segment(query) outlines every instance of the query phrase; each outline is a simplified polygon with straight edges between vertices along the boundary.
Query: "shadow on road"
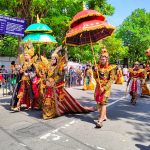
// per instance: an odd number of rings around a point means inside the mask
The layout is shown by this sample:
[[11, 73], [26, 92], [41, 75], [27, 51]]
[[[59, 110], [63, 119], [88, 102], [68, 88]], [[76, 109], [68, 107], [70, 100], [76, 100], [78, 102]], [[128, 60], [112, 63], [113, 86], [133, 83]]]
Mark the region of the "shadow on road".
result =
[[[75, 113], [65, 114], [66, 117], [71, 118], [76, 118], [81, 120], [85, 122], [94, 123], [93, 119], [94, 115], [92, 114], [96, 112], [91, 112], [93, 113]], [[32, 109], [28, 110], [24, 108], [21, 108], [21, 112], [25, 112], [27, 115], [37, 119], [42, 119], [42, 111], [40, 110], [36, 110]], [[0, 100], [0, 105], [5, 109], [9, 111], [11, 112], [9, 113], [20, 113], [18, 112], [12, 112], [10, 109], [10, 100], [12, 99], [8, 98], [5, 98]], [[81, 99], [81, 101], [79, 100], [82, 105], [85, 106], [89, 107], [93, 106], [94, 108], [95, 104], [95, 101], [93, 101], [89, 99], [88, 99], [85, 97], [81, 97], [82, 101]], [[82, 100], [84, 99], [85, 99], [87, 100]]]
[[0, 105], [6, 109], [6, 110], [10, 110], [10, 101], [11, 99], [7, 97], [4, 97], [0, 99]]
[[[132, 130], [125, 132], [130, 135], [131, 135], [134, 141], [143, 142], [149, 142], [150, 132], [150, 112], [150, 99], [143, 98], [139, 98], [136, 105], [134, 106], [130, 104], [129, 100], [125, 99], [124, 100], [117, 103], [117, 105], [111, 107], [111, 110], [109, 107], [108, 112], [108, 118], [111, 120], [120, 120], [124, 119], [125, 121], [128, 125], [132, 125], [135, 130], [136, 131], [132, 131]], [[144, 149], [139, 149], [142, 150], [146, 150]]]
[[150, 145], [148, 146], [143, 145], [139, 144], [135, 144], [135, 146], [139, 148], [139, 150], [150, 150]]
[[80, 114], [69, 114], [65, 115], [66, 117], [71, 118], [75, 118], [81, 120], [81, 121], [93, 124], [95, 124], [94, 120], [98, 118], [95, 117], [97, 116], [97, 112], [92, 112], [90, 113], [86, 113], [82, 114], [84, 113]]
[[[150, 117], [150, 99], [146, 97], [140, 98], [138, 99], [137, 104], [136, 106], [131, 105], [129, 101], [131, 100], [124, 99], [118, 102], [114, 105], [112, 105], [107, 109], [108, 111], [108, 118], [111, 120], [120, 120], [124, 119], [126, 123], [131, 125], [134, 127], [135, 131], [136, 132], [132, 132], [132, 130], [126, 132], [133, 137], [133, 140], [140, 142], [149, 142], [150, 132], [150, 121], [149, 123]], [[95, 124], [94, 121], [95, 120], [97, 119], [98, 115], [98, 113], [96, 112], [92, 112], [88, 114], [66, 114], [65, 116], [69, 118], [75, 118], [79, 119], [84, 122], [90, 123], [91, 124]], [[84, 106], [95, 106], [96, 103], [87, 96], [81, 96], [80, 100], [79, 98], [80, 103]], [[109, 99], [109, 102], [112, 102], [122, 97], [125, 94], [120, 90], [116, 89], [114, 93], [113, 91]], [[42, 115], [41, 117], [42, 112], [41, 111], [31, 110], [23, 110], [23, 112], [25, 112], [30, 116], [34, 118], [41, 119], [42, 119]], [[5, 109], [10, 111], [10, 107], [9, 102], [10, 104], [10, 98], [2, 99], [0, 99], [0, 105], [5, 108]], [[113, 96], [116, 99], [114, 100], [113, 101]], [[148, 149], [139, 149], [142, 150], [146, 150]], [[142, 148], [142, 145], [140, 145], [141, 147]]]

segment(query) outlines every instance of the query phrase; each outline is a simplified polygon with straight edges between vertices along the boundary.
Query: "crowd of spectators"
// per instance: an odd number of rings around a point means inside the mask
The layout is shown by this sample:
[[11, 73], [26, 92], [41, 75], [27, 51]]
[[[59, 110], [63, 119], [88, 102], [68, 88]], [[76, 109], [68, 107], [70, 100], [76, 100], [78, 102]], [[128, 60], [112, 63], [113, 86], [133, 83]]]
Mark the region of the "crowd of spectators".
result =
[[79, 86], [83, 85], [83, 81], [85, 68], [84, 66], [79, 66], [73, 67], [75, 66], [70, 66], [70, 67], [66, 69], [65, 78], [65, 85], [66, 87]]
[[[65, 77], [64, 79], [65, 83], [65, 87], [69, 87], [78, 86], [83, 86], [84, 78], [86, 67], [87, 66], [79, 64], [77, 65], [68, 65], [65, 70]], [[18, 68], [14, 61], [12, 61], [10, 65], [10, 67], [6, 68], [5, 65], [1, 65], [0, 68], [0, 88], [8, 89], [9, 90], [9, 94], [12, 94], [15, 87], [16, 82], [17, 72], [16, 68]], [[120, 66], [124, 77], [124, 81], [127, 82], [129, 74], [128, 75], [128, 70], [127, 66]], [[150, 71], [149, 66], [146, 66], [145, 69], [146, 69], [148, 74], [147, 73], [147, 78], [150, 79]], [[94, 69], [93, 66], [92, 69]]]

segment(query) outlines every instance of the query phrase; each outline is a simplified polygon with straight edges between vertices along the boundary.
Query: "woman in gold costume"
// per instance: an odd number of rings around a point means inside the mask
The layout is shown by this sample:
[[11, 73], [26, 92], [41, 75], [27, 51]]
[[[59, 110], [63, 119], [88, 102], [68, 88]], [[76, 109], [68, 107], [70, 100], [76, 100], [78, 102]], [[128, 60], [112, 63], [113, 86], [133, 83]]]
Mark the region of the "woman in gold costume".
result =
[[115, 84], [123, 84], [124, 81], [122, 71], [120, 66], [118, 66], [116, 71], [116, 75]]
[[43, 102], [43, 119], [48, 119], [63, 115], [63, 114], [70, 113], [86, 113], [94, 110], [93, 108], [85, 107], [84, 107], [77, 101], [65, 90], [64, 86], [65, 82], [64, 83], [65, 67], [67, 62], [66, 61], [66, 57], [64, 53], [63, 55], [64, 49], [60, 47], [55, 50], [55, 51], [52, 55], [50, 67], [48, 72], [48, 76], [46, 80], [46, 91]]
[[28, 43], [24, 44], [24, 53], [22, 59], [24, 58], [24, 62], [22, 66], [19, 71], [17, 82], [14, 93], [13, 94], [11, 102], [11, 110], [14, 111], [20, 111], [20, 108], [23, 107], [27, 108], [27, 109], [31, 108], [35, 109], [39, 109], [40, 107], [40, 101], [39, 96], [40, 98], [39, 86], [40, 82], [40, 78], [38, 75], [38, 69], [35, 63], [33, 58], [32, 58], [34, 54], [34, 48], [32, 44], [28, 40]]
[[142, 84], [142, 95], [141, 93], [142, 96], [146, 95], [150, 96], [150, 89], [149, 89], [146, 81], [147, 77], [147, 71], [143, 64], [142, 65], [141, 63], [140, 68], [143, 69], [144, 77]]
[[88, 64], [87, 65], [87, 66], [85, 70], [84, 77], [83, 90], [94, 90], [95, 89], [95, 85], [96, 85], [95, 81], [93, 77], [93, 71], [90, 63]]

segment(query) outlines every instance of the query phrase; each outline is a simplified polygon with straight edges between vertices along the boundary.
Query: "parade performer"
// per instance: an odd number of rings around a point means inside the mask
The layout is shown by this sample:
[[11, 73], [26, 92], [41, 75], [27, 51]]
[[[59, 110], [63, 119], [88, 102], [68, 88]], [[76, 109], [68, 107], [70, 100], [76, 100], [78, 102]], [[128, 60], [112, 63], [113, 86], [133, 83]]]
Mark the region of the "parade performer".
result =
[[35, 109], [39, 109], [40, 105], [39, 106], [40, 102], [39, 97], [40, 99], [39, 87], [40, 79], [38, 75], [38, 69], [35, 63], [33, 58], [32, 58], [34, 54], [34, 48], [31, 42], [28, 41], [25, 45], [24, 43], [24, 53], [22, 59], [24, 58], [24, 62], [22, 66], [19, 71], [19, 73], [17, 76], [17, 84], [14, 91], [11, 102], [11, 110], [16, 111], [20, 111], [21, 106], [22, 107], [26, 107], [27, 109], [31, 108]]
[[142, 89], [141, 86], [143, 84], [144, 76], [144, 70], [139, 68], [139, 62], [135, 62], [134, 65], [134, 67], [129, 69], [129, 78], [127, 84], [127, 88], [129, 85], [129, 92], [131, 96], [131, 102], [134, 106], [136, 103], [138, 95], [139, 96], [141, 96]]
[[43, 100], [43, 119], [48, 119], [63, 115], [63, 114], [70, 113], [86, 113], [94, 110], [93, 108], [85, 107], [84, 107], [77, 101], [65, 90], [64, 85], [65, 84], [64, 79], [65, 71], [64, 67], [65, 67], [67, 62], [66, 57], [63, 53], [64, 49], [65, 48], [59, 47], [58, 47], [54, 52], [52, 55], [50, 67], [48, 72], [48, 76], [46, 80], [46, 91], [45, 96]]
[[129, 75], [127, 66], [125, 65], [123, 69], [123, 71], [124, 81], [127, 82], [128, 81], [128, 77]]
[[143, 64], [139, 65], [141, 66], [141, 69], [143, 69], [144, 77], [142, 87], [142, 95], [141, 93], [142, 96], [146, 95], [150, 96], [150, 89], [149, 89], [146, 81], [147, 77], [147, 71], [144, 65]]
[[109, 95], [110, 97], [111, 86], [113, 82], [115, 77], [116, 65], [110, 65], [109, 62], [109, 55], [105, 47], [104, 47], [101, 52], [100, 54], [99, 65], [98, 63], [96, 67], [95, 65], [94, 77], [96, 81], [96, 85], [95, 94], [94, 92], [95, 99], [97, 103], [97, 106], [99, 114], [98, 120], [96, 124], [96, 128], [101, 128], [103, 126], [102, 123], [102, 122], [106, 120], [106, 105], [108, 101]]
[[116, 75], [115, 84], [123, 84], [124, 81], [122, 71], [119, 65], [117, 68]]
[[146, 64], [145, 68], [147, 73], [147, 77], [146, 77], [149, 81], [150, 79], [150, 68], [149, 64]]
[[84, 77], [83, 90], [94, 90], [95, 89], [95, 85], [96, 85], [95, 81], [93, 77], [93, 71], [90, 63], [88, 63], [86, 69], [85, 70]]
[[49, 63], [48, 59], [44, 56], [40, 55], [42, 56], [39, 56], [37, 60], [35, 59], [38, 70], [38, 74], [40, 78], [39, 90], [41, 99], [43, 99], [44, 94], [46, 89], [46, 81], [45, 81], [48, 71], [49, 67]]
[[10, 75], [11, 79], [10, 81], [11, 85], [11, 92], [14, 92], [15, 87], [16, 83], [17, 73], [18, 72], [17, 65], [16, 66], [15, 61], [12, 61], [11, 64], [10, 68], [11, 72], [11, 77]]

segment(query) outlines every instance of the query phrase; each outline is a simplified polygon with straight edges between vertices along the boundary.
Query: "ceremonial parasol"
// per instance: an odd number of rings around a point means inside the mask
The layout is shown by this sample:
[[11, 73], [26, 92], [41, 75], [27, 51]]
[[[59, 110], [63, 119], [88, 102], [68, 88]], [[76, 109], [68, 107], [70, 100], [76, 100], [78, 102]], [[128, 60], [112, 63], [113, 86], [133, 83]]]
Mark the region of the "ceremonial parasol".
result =
[[21, 43], [25, 43], [29, 40], [34, 44], [56, 44], [57, 42], [55, 38], [52, 35], [48, 34], [52, 32], [52, 30], [48, 25], [41, 23], [40, 24], [40, 20], [37, 14], [37, 23], [32, 24], [30, 25], [26, 28], [25, 33], [27, 33], [27, 34], [23, 39]]
[[[70, 23], [69, 29], [65, 37], [65, 43], [68, 45], [75, 46], [79, 46], [87, 44], [90, 44], [93, 53], [95, 65], [96, 65], [96, 61], [92, 44], [95, 43], [104, 38], [111, 35], [115, 29], [112, 25], [108, 24], [105, 20], [105, 18], [102, 14], [95, 10], [87, 10], [85, 6], [85, 4], [83, 1], [83, 11], [80, 12], [75, 15]], [[99, 74], [98, 77], [99, 79]]]
[[111, 25], [106, 22], [105, 20], [105, 16], [102, 15], [102, 14], [95, 10], [87, 10], [85, 6], [85, 4], [83, 1], [83, 11], [80, 12], [75, 15], [70, 23], [69, 29], [67, 33], [66, 34], [65, 39], [65, 43], [68, 45], [76, 46], [81, 45], [92, 43], [94, 43], [106, 37], [111, 35], [113, 32], [115, 28]]
[[27, 42], [29, 40], [34, 44], [53, 44], [57, 43], [56, 39], [54, 37], [47, 33], [31, 33], [29, 34], [23, 38], [22, 43], [23, 44]]
[[[48, 25], [44, 24], [38, 22], [38, 23], [31, 24], [31, 25], [26, 28], [25, 33], [39, 32], [50, 33], [52, 32], [52, 30]], [[37, 18], [37, 20], [38, 20], [38, 19]]]
[[27, 27], [25, 31], [26, 35], [27, 34], [23, 39], [21, 42], [23, 44], [24, 44], [29, 41], [30, 41], [34, 44], [38, 44], [39, 50], [38, 49], [39, 53], [38, 51], [39, 55], [40, 55], [40, 44], [56, 44], [57, 42], [55, 38], [56, 37], [54, 37], [51, 35], [49, 34], [53, 31], [52, 30], [48, 25], [41, 23], [40, 24], [40, 20], [37, 14], [37, 23], [32, 24]]
[[65, 41], [67, 45], [76, 46], [88, 44], [93, 43], [95, 43], [100, 40], [106, 37], [111, 35], [114, 30], [114, 27], [106, 22], [98, 20], [91, 20], [89, 21], [85, 21], [74, 27], [69, 30], [66, 35], [65, 40]]

